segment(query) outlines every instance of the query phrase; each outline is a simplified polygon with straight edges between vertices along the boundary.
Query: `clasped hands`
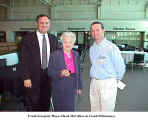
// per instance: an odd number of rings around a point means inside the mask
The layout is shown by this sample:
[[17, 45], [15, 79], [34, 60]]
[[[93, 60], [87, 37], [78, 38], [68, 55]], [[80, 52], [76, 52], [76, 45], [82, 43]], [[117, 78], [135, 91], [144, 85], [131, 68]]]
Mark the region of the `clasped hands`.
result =
[[62, 70], [60, 75], [62, 76], [60, 77], [67, 77], [71, 75], [69, 74], [71, 74], [69, 70], [65, 69]]

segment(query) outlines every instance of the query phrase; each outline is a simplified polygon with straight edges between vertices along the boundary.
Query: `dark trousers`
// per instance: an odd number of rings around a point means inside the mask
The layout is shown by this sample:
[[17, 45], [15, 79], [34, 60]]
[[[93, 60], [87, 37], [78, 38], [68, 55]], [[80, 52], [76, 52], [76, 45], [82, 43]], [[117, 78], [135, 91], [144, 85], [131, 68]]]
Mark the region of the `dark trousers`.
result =
[[54, 111], [59, 112], [71, 112], [76, 111], [76, 106], [77, 96], [76, 89], [70, 92], [59, 92], [61, 91], [57, 92], [59, 91], [54, 91], [52, 92], [52, 96], [54, 107]]
[[25, 88], [26, 99], [27, 109], [29, 111], [49, 111], [50, 105], [51, 89], [51, 81], [49, 77], [47, 76], [46, 72], [42, 72], [41, 77], [39, 84], [31, 88]]
[[62, 79], [61, 78], [58, 82], [56, 81], [55, 83], [53, 79], [53, 81], [54, 83], [52, 91], [52, 96], [54, 108], [54, 111], [62, 112], [66, 112], [68, 111], [73, 112], [71, 111], [76, 111], [77, 94], [77, 83], [76, 74], [71, 74], [70, 77], [66, 77]]

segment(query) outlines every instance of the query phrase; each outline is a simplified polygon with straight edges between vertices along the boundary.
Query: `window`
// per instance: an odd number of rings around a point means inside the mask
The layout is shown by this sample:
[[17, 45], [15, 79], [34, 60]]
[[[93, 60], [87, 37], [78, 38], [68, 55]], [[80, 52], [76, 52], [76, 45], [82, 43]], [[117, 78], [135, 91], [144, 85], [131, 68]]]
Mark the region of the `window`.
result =
[[6, 32], [4, 31], [0, 31], [0, 42], [6, 42]]

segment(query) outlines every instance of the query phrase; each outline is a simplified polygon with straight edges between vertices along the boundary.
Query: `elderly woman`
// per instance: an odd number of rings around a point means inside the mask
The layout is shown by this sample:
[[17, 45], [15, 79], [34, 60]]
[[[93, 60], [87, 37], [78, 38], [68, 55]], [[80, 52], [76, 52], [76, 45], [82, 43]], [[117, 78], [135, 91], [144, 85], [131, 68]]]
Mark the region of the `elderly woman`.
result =
[[80, 59], [78, 53], [72, 49], [74, 45], [76, 38], [75, 34], [71, 32], [64, 32], [61, 36], [62, 44], [63, 48], [56, 51], [51, 54], [48, 67], [48, 74], [52, 79], [52, 96], [54, 107], [54, 111], [75, 111], [76, 109], [76, 103], [77, 95], [80, 95], [81, 93], [82, 85], [80, 69]]

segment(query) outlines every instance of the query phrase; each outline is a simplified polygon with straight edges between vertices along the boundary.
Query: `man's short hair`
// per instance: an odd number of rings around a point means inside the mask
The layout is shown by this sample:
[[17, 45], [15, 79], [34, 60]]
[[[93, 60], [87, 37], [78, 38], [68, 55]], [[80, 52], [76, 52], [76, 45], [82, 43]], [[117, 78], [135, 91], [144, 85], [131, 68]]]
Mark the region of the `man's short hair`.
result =
[[38, 20], [42, 17], [47, 17], [50, 21], [50, 17], [47, 15], [43, 14], [39, 14], [36, 18], [36, 22], [38, 22]]
[[91, 26], [91, 27], [95, 24], [100, 24], [102, 29], [104, 29], [104, 27], [103, 23], [96, 21], [92, 23]]

